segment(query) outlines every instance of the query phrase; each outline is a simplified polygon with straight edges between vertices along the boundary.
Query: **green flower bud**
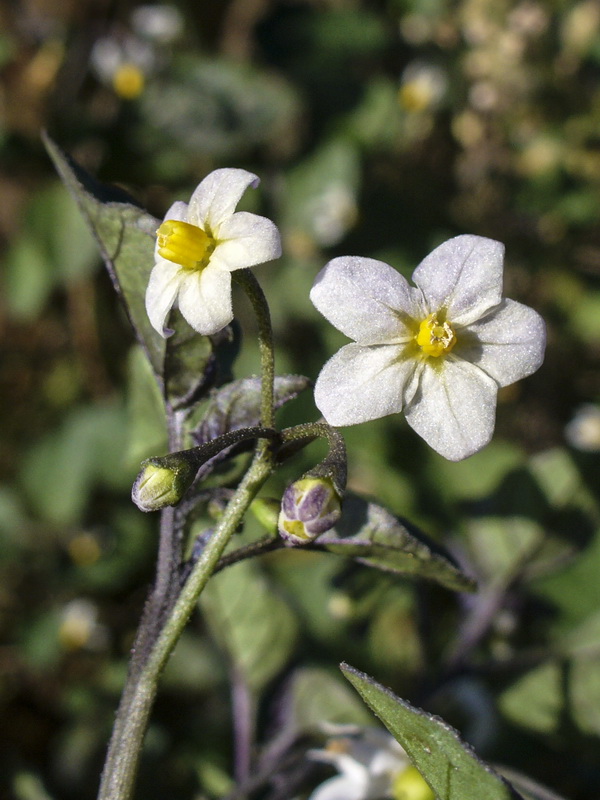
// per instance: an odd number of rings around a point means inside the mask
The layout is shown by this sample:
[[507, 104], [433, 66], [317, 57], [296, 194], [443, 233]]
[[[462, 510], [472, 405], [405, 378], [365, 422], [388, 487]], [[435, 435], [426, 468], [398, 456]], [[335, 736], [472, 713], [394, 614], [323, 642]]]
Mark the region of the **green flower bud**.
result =
[[341, 516], [341, 497], [330, 478], [307, 475], [289, 486], [283, 494], [278, 522], [278, 529], [281, 536], [292, 544], [306, 544], [333, 527]]
[[174, 454], [163, 458], [151, 458], [142, 463], [143, 468], [135, 480], [132, 490], [132, 499], [139, 509], [145, 512], [159, 510], [167, 506], [177, 505], [191, 485], [198, 470], [198, 465], [193, 461]]

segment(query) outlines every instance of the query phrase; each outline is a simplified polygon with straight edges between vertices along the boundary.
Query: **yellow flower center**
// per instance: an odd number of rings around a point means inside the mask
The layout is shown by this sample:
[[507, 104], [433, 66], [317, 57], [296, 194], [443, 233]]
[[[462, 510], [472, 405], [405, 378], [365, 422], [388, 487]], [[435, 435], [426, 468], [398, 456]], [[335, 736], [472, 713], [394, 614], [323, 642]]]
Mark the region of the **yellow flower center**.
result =
[[157, 230], [158, 246], [158, 254], [163, 258], [180, 265], [185, 269], [192, 270], [200, 270], [208, 264], [210, 257], [216, 246], [216, 242], [212, 237], [199, 227], [179, 220], [165, 220]]
[[145, 81], [145, 76], [141, 69], [132, 63], [124, 63], [115, 72], [112, 79], [113, 87], [116, 93], [121, 97], [127, 100], [132, 100], [139, 96], [144, 89]]
[[455, 345], [457, 340], [452, 326], [446, 321], [440, 322], [435, 311], [421, 322], [416, 338], [416, 342], [421, 348], [425, 355], [429, 356], [438, 357], [449, 353]]
[[435, 795], [429, 786], [419, 772], [414, 766], [409, 766], [393, 779], [392, 793], [394, 800], [435, 800]]

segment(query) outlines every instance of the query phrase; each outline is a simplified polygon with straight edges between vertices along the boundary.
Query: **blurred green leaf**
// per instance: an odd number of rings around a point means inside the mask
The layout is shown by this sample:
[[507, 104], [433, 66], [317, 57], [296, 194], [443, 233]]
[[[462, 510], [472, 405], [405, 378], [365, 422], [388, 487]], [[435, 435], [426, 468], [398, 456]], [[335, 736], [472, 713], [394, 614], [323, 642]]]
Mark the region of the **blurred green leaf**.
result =
[[224, 59], [210, 59], [190, 53], [181, 54], [173, 63], [171, 73], [151, 82], [141, 99], [141, 113], [152, 125], [146, 124], [143, 130], [143, 140], [146, 145], [158, 150], [174, 145], [197, 158], [200, 153], [220, 158], [238, 157], [259, 145], [286, 154], [295, 149], [297, 139], [300, 102], [295, 89], [282, 78], [249, 65]]
[[517, 724], [540, 733], [551, 733], [557, 729], [565, 707], [564, 686], [564, 670], [559, 660], [551, 660], [526, 673], [501, 694], [499, 701], [499, 707], [503, 714]]
[[81, 519], [91, 492], [98, 484], [122, 490], [133, 477], [124, 467], [124, 446], [126, 439], [126, 416], [122, 406], [115, 403], [96, 405], [75, 409], [65, 421], [61, 428], [48, 434], [32, 447], [25, 457], [21, 477], [25, 491], [36, 513], [48, 521], [62, 525], [74, 524]]
[[280, 671], [290, 656], [296, 639], [297, 625], [294, 614], [256, 564], [252, 562], [241, 562], [214, 576], [202, 594], [200, 602], [213, 635], [227, 655], [234, 669], [239, 672], [251, 689], [258, 692]]
[[345, 495], [341, 520], [333, 530], [318, 538], [318, 544], [336, 554], [355, 558], [359, 562], [394, 574], [424, 578], [434, 581], [452, 590], [467, 592], [476, 590], [474, 581], [459, 570], [439, 546], [407, 522], [399, 520], [384, 508], [374, 503], [368, 502], [355, 495]]
[[359, 151], [350, 139], [338, 137], [325, 143], [308, 158], [304, 159], [288, 176], [283, 223], [290, 235], [297, 237], [302, 234], [323, 247], [338, 243], [357, 220], [358, 212], [356, 201], [361, 175]]
[[524, 728], [545, 733], [557, 731], [567, 714], [575, 726], [585, 734], [600, 735], [600, 613], [596, 610], [577, 627], [569, 631], [555, 643], [553, 649], [556, 655], [524, 674], [501, 694], [498, 706], [508, 718]]
[[6, 287], [8, 302], [12, 313], [19, 317], [30, 319], [40, 312], [55, 286], [77, 280], [88, 275], [98, 261], [96, 245], [72, 198], [65, 192], [61, 182], [56, 182], [34, 194], [27, 208], [20, 235], [9, 250], [6, 257]]
[[353, 724], [364, 726], [371, 724], [372, 719], [370, 713], [352, 691], [335, 676], [323, 669], [315, 668], [302, 668], [295, 671], [289, 681], [283, 703], [286, 712], [282, 719], [299, 733], [321, 733], [323, 723], [338, 724]]
[[34, 233], [29, 231], [14, 243], [7, 253], [4, 266], [6, 271], [5, 286], [6, 298], [11, 314], [18, 318], [25, 319], [32, 319], [40, 313], [55, 283], [55, 278], [52, 274], [49, 261], [40, 241], [36, 239]]
[[538, 553], [545, 537], [545, 532], [541, 526], [533, 520], [523, 517], [486, 517], [474, 517], [466, 523], [468, 543], [473, 558], [484, 576], [489, 580], [495, 582], [509, 580], [517, 574], [520, 569]]
[[341, 670], [372, 710], [406, 751], [413, 763], [437, 795], [444, 800], [461, 800], [481, 798], [488, 800], [513, 800], [520, 797], [492, 769], [477, 758], [470, 746], [461, 741], [457, 732], [440, 719], [412, 706], [399, 698], [365, 674], [344, 663]]

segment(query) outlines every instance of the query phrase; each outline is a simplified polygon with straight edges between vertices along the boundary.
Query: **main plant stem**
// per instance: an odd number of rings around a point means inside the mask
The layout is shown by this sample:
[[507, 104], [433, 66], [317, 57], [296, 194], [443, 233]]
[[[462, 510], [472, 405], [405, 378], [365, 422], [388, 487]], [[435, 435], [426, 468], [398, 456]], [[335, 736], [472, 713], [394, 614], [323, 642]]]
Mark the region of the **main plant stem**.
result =
[[[148, 721], [156, 694], [159, 677], [193, 610], [200, 595], [214, 571], [231, 537], [241, 522], [251, 502], [273, 470], [274, 461], [267, 438], [260, 438], [250, 468], [240, 483], [208, 542], [180, 591], [177, 571], [181, 561], [181, 520], [174, 509], [169, 508], [162, 511], [157, 582], [145, 608], [109, 747], [97, 800], [129, 800], [132, 793]], [[267, 302], [260, 286], [248, 269], [236, 272], [237, 280], [247, 293], [257, 318], [261, 361], [261, 427], [271, 429], [273, 425], [274, 357], [271, 321]], [[168, 413], [170, 452], [181, 449], [183, 414]]]
[[189, 576], [161, 631], [144, 664], [139, 670], [131, 670], [126, 684], [110, 744], [99, 791], [98, 800], [129, 800], [132, 792], [149, 715], [155, 696], [159, 677], [185, 625], [196, 605], [197, 600], [214, 570], [231, 536], [241, 521], [250, 503], [272, 471], [272, 460], [260, 452], [256, 457], [227, 507], [212, 536]]

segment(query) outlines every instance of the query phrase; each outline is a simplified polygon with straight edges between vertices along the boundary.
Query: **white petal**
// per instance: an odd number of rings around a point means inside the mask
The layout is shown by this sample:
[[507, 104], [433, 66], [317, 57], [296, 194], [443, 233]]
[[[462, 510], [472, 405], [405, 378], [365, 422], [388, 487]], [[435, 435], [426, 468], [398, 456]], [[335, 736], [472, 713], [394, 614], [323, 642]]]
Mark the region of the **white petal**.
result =
[[315, 385], [315, 403], [329, 424], [335, 426], [351, 425], [378, 418], [401, 411], [404, 404], [411, 400], [415, 391], [422, 362], [413, 358], [401, 358], [402, 348], [395, 345], [364, 347], [353, 343], [342, 348], [324, 366]]
[[281, 254], [281, 244], [279, 232], [276, 225], [267, 218], [246, 212], [238, 212], [221, 224], [218, 231], [218, 243], [210, 261], [217, 263], [220, 268], [231, 271], [237, 269], [249, 267], [278, 258]]
[[249, 186], [256, 187], [259, 183], [259, 178], [254, 174], [241, 169], [224, 168], [213, 171], [201, 182], [193, 193], [189, 204], [188, 221], [204, 229], [206, 223], [213, 233], [223, 222], [232, 215], [241, 197]]
[[310, 294], [311, 300], [317, 309], [336, 327], [346, 335], [363, 345], [404, 342], [412, 338], [416, 334], [413, 320], [422, 318], [426, 315], [420, 292], [411, 287], [402, 275], [385, 263], [370, 258], [352, 257], [340, 257], [332, 260], [318, 273]]
[[434, 449], [448, 460], [459, 461], [483, 448], [490, 440], [494, 430], [497, 387], [497, 383], [478, 367], [458, 358], [447, 357], [443, 362], [432, 365], [433, 359], [427, 362], [421, 373], [419, 387], [412, 401], [405, 409], [405, 415], [409, 424]]
[[367, 796], [365, 783], [358, 782], [349, 776], [346, 775], [342, 776], [337, 776], [326, 781], [316, 788], [314, 792], [309, 796], [308, 800], [365, 800]]
[[186, 274], [181, 284], [178, 299], [178, 306], [183, 316], [196, 331], [204, 335], [211, 335], [223, 329], [233, 318], [231, 295], [231, 277], [229, 272], [214, 268], [210, 265], [200, 272], [190, 272]]
[[500, 306], [483, 319], [470, 325], [466, 334], [466, 344], [461, 344], [460, 332], [457, 332], [458, 343], [455, 349], [455, 354], [475, 364], [496, 380], [499, 386], [506, 386], [536, 371], [543, 362], [546, 338], [545, 323], [538, 313], [523, 304], [510, 300], [504, 300]]
[[474, 235], [461, 235], [446, 241], [425, 258], [412, 274], [413, 281], [423, 292], [430, 312], [446, 308], [448, 320], [454, 324], [466, 325], [482, 316], [501, 301], [504, 245], [494, 240]]
[[175, 301], [182, 280], [184, 276], [183, 271], [180, 266], [164, 259], [158, 259], [150, 275], [145, 297], [146, 310], [151, 323], [161, 336], [166, 336], [164, 329], [167, 317]]

